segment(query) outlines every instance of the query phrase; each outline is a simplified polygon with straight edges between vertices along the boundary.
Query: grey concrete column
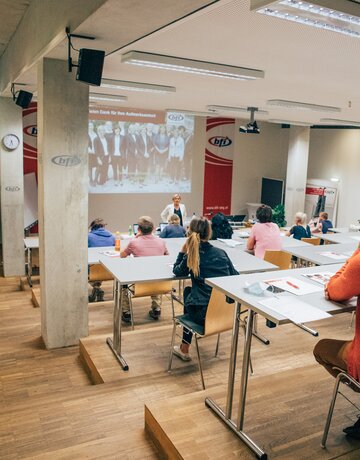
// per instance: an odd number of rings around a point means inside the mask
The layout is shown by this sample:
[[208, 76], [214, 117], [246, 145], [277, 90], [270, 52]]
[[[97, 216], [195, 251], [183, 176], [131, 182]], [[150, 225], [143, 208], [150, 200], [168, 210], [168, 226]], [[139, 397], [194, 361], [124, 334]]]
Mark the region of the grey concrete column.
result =
[[288, 225], [291, 225], [293, 221], [295, 213], [300, 211], [303, 212], [305, 205], [305, 192], [306, 186], [310, 136], [310, 127], [291, 126], [290, 130], [287, 169], [285, 203], [285, 214]]
[[[4, 276], [12, 276], [23, 275], [25, 270], [24, 243], [24, 214], [23, 157], [22, 114], [21, 108], [15, 104], [11, 98], [0, 97], [0, 173], [1, 195], [1, 226], [3, 257], [3, 264]], [[6, 149], [3, 143], [3, 137], [9, 134], [15, 134], [20, 141], [18, 147], [13, 150]]]
[[43, 339], [47, 348], [63, 347], [78, 343], [79, 338], [88, 335], [87, 248], [88, 197], [87, 153], [88, 137], [87, 131], [88, 121], [88, 86], [76, 81], [74, 72], [68, 74], [66, 61], [43, 59], [38, 68], [38, 158], [39, 204], [40, 270], [41, 300], [41, 326]]

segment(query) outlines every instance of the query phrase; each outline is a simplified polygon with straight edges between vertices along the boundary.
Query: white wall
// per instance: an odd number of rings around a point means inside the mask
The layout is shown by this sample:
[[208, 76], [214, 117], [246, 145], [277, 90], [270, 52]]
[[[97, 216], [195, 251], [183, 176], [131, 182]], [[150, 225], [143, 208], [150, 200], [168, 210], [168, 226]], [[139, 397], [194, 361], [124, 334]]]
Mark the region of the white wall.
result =
[[357, 221], [360, 217], [360, 130], [356, 129], [312, 129], [310, 136], [310, 149], [308, 171], [308, 178], [330, 179], [332, 177], [336, 177], [340, 179], [338, 186], [339, 190], [339, 196], [337, 220], [337, 226], [340, 227], [346, 226]]
[[261, 195], [261, 185], [262, 177], [285, 180], [286, 176], [288, 144], [289, 140], [289, 129], [282, 129], [280, 125], [262, 122], [258, 122], [261, 129], [261, 134], [247, 134], [239, 133], [239, 128], [244, 122], [236, 119], [236, 127], [234, 161], [232, 188], [232, 214], [241, 214], [246, 211], [246, 202], [260, 203]]

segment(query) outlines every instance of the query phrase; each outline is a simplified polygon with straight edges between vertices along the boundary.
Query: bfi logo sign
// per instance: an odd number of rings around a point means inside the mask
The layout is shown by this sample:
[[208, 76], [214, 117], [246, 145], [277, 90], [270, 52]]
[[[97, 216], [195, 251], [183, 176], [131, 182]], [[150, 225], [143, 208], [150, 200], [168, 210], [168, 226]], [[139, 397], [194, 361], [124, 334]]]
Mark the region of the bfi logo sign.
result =
[[54, 157], [51, 160], [55, 165], [60, 166], [67, 167], [71, 167], [79, 165], [81, 162], [80, 158], [77, 156], [65, 155], [62, 155]]
[[215, 137], [211, 137], [208, 141], [210, 144], [216, 147], [227, 147], [231, 145], [232, 143], [232, 142], [230, 138], [226, 136], [213, 136]]

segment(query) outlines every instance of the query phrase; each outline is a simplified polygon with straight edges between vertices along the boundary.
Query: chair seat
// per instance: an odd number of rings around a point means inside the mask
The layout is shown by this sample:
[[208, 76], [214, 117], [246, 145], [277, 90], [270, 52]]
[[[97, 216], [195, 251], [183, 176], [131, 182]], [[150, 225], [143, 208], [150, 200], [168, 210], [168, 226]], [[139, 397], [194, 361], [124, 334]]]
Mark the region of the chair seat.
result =
[[190, 315], [186, 314], [182, 314], [184, 315], [179, 315], [175, 317], [176, 321], [182, 323], [183, 325], [199, 335], [204, 335], [205, 327], [196, 323], [192, 321]]

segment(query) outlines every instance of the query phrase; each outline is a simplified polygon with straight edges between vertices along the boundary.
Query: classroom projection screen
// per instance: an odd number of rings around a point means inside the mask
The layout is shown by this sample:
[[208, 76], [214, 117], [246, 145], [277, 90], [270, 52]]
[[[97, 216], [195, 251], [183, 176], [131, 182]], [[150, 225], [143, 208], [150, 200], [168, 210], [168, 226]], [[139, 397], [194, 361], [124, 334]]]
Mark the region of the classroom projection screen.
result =
[[89, 193], [99, 194], [110, 193], [168, 193], [191, 192], [191, 182], [194, 127], [194, 117], [186, 114], [125, 108], [119, 109], [95, 106], [90, 108], [89, 113], [88, 144], [89, 162]]

